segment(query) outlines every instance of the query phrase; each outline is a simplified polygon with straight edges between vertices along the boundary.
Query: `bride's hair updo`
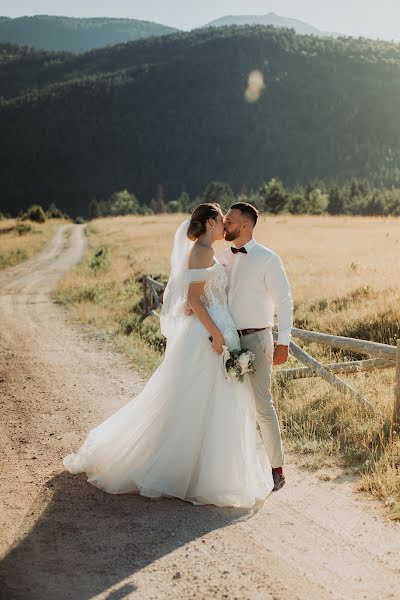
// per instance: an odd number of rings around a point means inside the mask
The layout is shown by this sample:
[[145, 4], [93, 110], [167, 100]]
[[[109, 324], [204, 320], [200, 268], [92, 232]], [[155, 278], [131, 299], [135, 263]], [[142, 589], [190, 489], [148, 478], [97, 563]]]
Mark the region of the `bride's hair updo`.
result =
[[187, 237], [192, 241], [196, 241], [198, 237], [206, 232], [206, 224], [209, 218], [217, 219], [218, 214], [221, 214], [221, 206], [217, 203], [202, 203], [195, 208], [192, 214], [187, 233]]

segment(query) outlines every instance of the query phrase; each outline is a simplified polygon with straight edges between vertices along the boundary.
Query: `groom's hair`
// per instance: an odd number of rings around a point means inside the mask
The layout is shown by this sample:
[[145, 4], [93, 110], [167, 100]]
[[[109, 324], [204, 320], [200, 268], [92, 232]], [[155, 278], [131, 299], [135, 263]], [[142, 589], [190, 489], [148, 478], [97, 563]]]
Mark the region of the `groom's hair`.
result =
[[249, 203], [245, 202], [238, 202], [231, 206], [230, 209], [235, 209], [240, 210], [241, 214], [245, 216], [251, 220], [254, 226], [256, 225], [259, 213], [259, 212], [254, 206]]

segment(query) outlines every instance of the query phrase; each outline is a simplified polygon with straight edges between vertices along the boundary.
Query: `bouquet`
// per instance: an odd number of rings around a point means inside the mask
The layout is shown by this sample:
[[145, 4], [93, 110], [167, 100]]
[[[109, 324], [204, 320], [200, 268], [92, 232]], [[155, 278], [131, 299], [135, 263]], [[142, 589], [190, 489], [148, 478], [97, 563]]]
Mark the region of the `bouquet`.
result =
[[225, 372], [232, 380], [243, 382], [245, 373], [255, 373], [255, 354], [245, 349], [241, 349], [229, 351], [226, 347], [223, 346], [226, 359], [225, 364]]

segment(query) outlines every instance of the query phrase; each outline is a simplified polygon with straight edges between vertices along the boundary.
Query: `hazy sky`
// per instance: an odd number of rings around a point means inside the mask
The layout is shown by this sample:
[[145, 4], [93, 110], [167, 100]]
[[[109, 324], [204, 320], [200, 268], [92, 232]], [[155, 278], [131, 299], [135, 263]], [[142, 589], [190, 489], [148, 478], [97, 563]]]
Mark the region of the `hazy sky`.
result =
[[336, 31], [355, 36], [361, 35], [386, 39], [399, 39], [400, 35], [399, 25], [400, 9], [400, 0], [204, 0], [200, 1], [175, 0], [0, 0], [0, 15], [13, 17], [25, 15], [44, 14], [83, 17], [105, 16], [114, 17], [127, 17], [153, 21], [183, 29], [192, 29], [219, 17], [230, 14], [265, 14], [271, 11], [284, 16], [296, 18], [307, 22], [323, 30]]

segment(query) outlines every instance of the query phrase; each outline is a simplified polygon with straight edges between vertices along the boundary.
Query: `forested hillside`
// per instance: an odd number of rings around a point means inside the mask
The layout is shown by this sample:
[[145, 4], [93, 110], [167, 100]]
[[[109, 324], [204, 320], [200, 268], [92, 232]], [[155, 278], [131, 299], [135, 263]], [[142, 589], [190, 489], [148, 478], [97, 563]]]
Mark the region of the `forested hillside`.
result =
[[101, 47], [153, 36], [158, 36], [171, 33], [178, 30], [156, 23], [133, 19], [101, 18], [76, 18], [47, 15], [37, 15], [14, 18], [0, 17], [0, 41], [31, 46], [36, 48], [57, 51], [68, 51], [78, 53]]
[[[362, 177], [375, 185], [400, 186], [400, 121], [397, 114], [400, 100], [400, 45], [363, 39], [342, 38], [334, 39], [297, 35], [291, 30], [251, 26], [214, 28], [138, 41], [77, 55], [37, 52], [4, 44], [0, 50], [0, 132], [1, 136], [0, 209], [13, 213], [33, 202], [54, 203], [69, 214], [83, 214], [91, 197], [103, 198], [120, 189], [128, 189], [143, 202], [149, 202], [161, 185], [167, 199], [173, 199], [183, 191], [199, 195], [210, 180], [227, 180], [235, 192], [254, 189], [273, 176], [291, 186], [316, 178], [339, 183]], [[266, 86], [257, 102], [247, 102], [244, 95], [249, 74], [254, 69], [260, 69]]]

